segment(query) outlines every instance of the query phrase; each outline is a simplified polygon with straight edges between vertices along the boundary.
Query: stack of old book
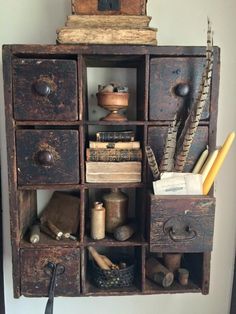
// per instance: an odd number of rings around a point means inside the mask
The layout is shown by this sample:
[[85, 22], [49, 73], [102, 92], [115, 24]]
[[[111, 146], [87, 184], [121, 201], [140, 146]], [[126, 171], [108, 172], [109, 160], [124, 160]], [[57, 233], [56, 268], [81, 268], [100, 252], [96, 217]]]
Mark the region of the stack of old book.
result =
[[65, 26], [57, 31], [57, 42], [63, 44], [121, 44], [152, 45], [157, 45], [156, 35], [157, 33], [157, 28], [150, 28], [149, 25], [151, 17], [144, 15], [100, 15], [96, 14], [92, 15], [75, 14], [68, 17]]
[[141, 168], [142, 152], [139, 141], [135, 141], [135, 133], [129, 130], [128, 131], [100, 132], [96, 133], [96, 141], [90, 141], [89, 146], [86, 150], [86, 181], [90, 183], [120, 183], [141, 182]]

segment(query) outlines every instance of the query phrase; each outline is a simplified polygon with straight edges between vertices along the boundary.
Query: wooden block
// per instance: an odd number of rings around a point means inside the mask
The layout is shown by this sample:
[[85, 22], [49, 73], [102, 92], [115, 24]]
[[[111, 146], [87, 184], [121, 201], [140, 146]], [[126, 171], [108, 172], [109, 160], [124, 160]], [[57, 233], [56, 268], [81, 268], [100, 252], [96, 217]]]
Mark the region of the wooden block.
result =
[[151, 28], [108, 28], [104, 27], [94, 28], [90, 27], [82, 28], [69, 28], [65, 27], [58, 30], [57, 39], [58, 43], [65, 44], [65, 43], [76, 44], [125, 44], [148, 45], [157, 45], [156, 35], [157, 29]]
[[146, 15], [146, 6], [147, 0], [91, 0], [72, 0], [72, 10], [73, 14], [95, 14], [118, 15], [122, 14], [127, 15]]
[[105, 15], [107, 16], [99, 15], [69, 15], [66, 24], [67, 27], [72, 27], [70, 28], [77, 27], [118, 27], [122, 28], [127, 27], [135, 27], [139, 28], [148, 27], [151, 20], [151, 17], [147, 16], [131, 15], [130, 16], [124, 15], [118, 15], [120, 16], [112, 15]]

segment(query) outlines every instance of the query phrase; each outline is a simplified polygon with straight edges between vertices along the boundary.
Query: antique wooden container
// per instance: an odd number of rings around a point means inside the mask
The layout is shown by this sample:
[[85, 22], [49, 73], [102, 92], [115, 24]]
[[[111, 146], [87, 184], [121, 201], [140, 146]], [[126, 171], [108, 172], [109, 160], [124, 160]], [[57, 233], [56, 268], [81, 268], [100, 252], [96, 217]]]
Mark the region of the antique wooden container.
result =
[[208, 196], [157, 196], [150, 194], [150, 245], [150, 252], [203, 252], [212, 250], [214, 219], [215, 199]]
[[86, 14], [90, 15], [97, 14], [109, 14], [107, 15], [115, 14], [138, 15], [145, 15], [146, 13], [146, 4], [147, 0], [89, 0], [91, 1], [83, 0], [72, 0], [72, 6], [74, 15], [75, 14]]
[[[39, 297], [48, 295], [50, 278], [45, 269], [50, 263], [62, 265], [65, 271], [58, 276], [55, 294], [62, 296], [93, 296], [200, 292], [206, 295], [209, 291], [211, 254], [213, 237], [215, 201], [212, 190], [208, 196], [190, 197], [158, 197], [150, 194], [152, 182], [144, 149], [147, 144], [151, 145], [159, 163], [162, 156], [165, 139], [169, 125], [176, 111], [184, 120], [195, 98], [204, 67], [205, 47], [180, 47], [117, 45], [10, 45], [3, 47], [3, 62], [9, 183], [9, 193], [14, 291], [14, 297], [26, 296]], [[135, 130], [135, 140], [140, 142], [143, 153], [141, 182], [94, 182], [86, 182], [86, 166], [85, 153], [90, 141], [98, 131], [115, 130]], [[42, 189], [48, 192], [62, 190], [80, 198], [78, 230], [76, 240], [65, 239], [58, 241], [42, 233], [39, 243], [30, 244], [28, 230], [38, 217], [37, 204]], [[124, 68], [128, 71], [132, 70], [134, 86], [131, 90], [131, 98], [135, 99], [132, 110], [128, 114], [128, 121], [119, 122], [98, 120], [105, 115], [100, 106], [93, 107], [96, 91], [88, 92], [88, 68], [95, 70], [96, 88], [100, 83], [98, 70], [102, 68]], [[112, 188], [122, 189], [129, 197], [129, 218], [135, 221], [137, 228], [135, 234], [126, 241], [117, 241], [110, 233], [104, 239], [97, 241], [90, 238], [91, 204], [101, 199]], [[135, 261], [135, 281], [131, 287], [118, 289], [102, 289], [94, 286], [89, 268], [90, 260], [87, 246], [94, 246], [100, 253], [118, 257], [127, 254]], [[219, 48], [215, 47], [212, 82], [210, 96], [192, 145], [185, 171], [191, 171], [194, 164], [207, 144], [211, 150], [215, 149], [216, 142], [217, 103], [219, 84]], [[182, 286], [175, 280], [171, 286], [165, 289], [147, 278], [145, 273], [146, 261], [151, 253], [182, 253], [182, 267], [189, 271], [188, 285]], [[145, 14], [145, 1], [120, 1], [120, 9], [111, 13], [118, 14]], [[98, 11], [98, 1], [85, 1], [79, 0], [74, 2], [75, 13], [86, 14], [99, 14], [104, 11]]]

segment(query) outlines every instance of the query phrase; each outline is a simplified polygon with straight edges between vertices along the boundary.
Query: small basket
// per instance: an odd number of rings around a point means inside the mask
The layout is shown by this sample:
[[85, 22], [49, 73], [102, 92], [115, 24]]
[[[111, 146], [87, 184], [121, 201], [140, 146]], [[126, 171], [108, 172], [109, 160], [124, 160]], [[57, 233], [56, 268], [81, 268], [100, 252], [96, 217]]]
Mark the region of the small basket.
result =
[[134, 268], [135, 270], [134, 264], [130, 265], [123, 269], [105, 270], [104, 270], [100, 268], [93, 262], [92, 262], [91, 266], [93, 282], [97, 287], [105, 289], [119, 288], [128, 287], [132, 285], [134, 281]]

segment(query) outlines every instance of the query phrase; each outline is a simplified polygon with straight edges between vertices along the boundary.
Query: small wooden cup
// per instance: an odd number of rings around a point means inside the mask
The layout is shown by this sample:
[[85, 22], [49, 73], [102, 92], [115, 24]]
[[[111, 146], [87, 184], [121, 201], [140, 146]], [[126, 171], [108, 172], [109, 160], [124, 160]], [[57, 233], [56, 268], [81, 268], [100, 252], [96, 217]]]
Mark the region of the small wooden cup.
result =
[[188, 270], [183, 268], [179, 268], [178, 271], [178, 280], [181, 285], [184, 286], [188, 285], [189, 276], [189, 272]]

